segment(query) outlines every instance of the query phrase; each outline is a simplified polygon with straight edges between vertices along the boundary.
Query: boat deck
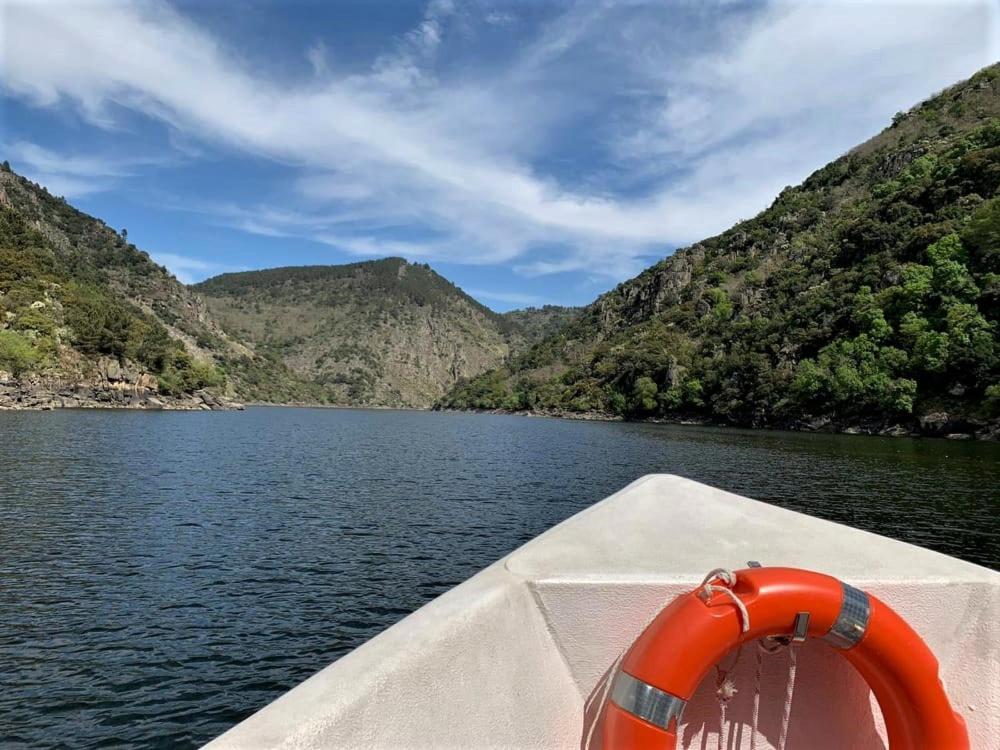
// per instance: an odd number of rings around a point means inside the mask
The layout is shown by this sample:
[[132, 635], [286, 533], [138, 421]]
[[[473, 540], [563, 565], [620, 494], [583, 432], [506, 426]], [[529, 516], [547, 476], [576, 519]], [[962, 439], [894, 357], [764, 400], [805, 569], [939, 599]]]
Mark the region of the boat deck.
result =
[[[992, 748], [1000, 732], [1000, 573], [907, 544], [765, 504], [675, 476], [650, 474], [557, 526], [431, 602], [353, 652], [341, 658], [207, 745], [213, 750], [261, 748], [580, 747], [585, 702], [620, 651], [628, 645], [663, 602], [697, 585], [713, 567], [743, 568], [748, 561], [812, 569], [834, 575], [885, 600], [914, 626], [938, 657], [942, 678], [955, 708], [965, 716], [974, 748]], [[850, 665], [826, 644], [810, 641], [798, 647], [798, 670], [787, 747], [885, 749], [884, 726], [871, 692]], [[720, 723], [713, 676], [709, 674], [683, 713], [679, 748], [715, 747]], [[767, 657], [764, 664], [758, 748], [772, 748], [777, 742], [787, 671], [787, 653]], [[749, 748], [755, 655], [746, 649], [734, 671], [739, 691], [727, 709], [727, 748]]]

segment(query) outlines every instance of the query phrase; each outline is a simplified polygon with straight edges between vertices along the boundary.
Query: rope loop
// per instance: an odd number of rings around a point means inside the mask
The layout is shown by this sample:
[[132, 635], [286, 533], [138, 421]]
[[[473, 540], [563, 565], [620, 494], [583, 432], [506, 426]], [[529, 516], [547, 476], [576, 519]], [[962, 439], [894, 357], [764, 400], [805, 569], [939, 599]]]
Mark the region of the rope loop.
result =
[[700, 587], [703, 587], [712, 580], [717, 578], [723, 581], [726, 586], [730, 587], [735, 586], [737, 580], [735, 574], [730, 570], [723, 568], [716, 568], [709, 572], [701, 582]]
[[[727, 569], [717, 568], [708, 573], [700, 585], [699, 597], [707, 603], [713, 594], [722, 594], [728, 597], [738, 609], [741, 617], [741, 632], [746, 633], [750, 630], [750, 618], [748, 610], [743, 602], [732, 589], [737, 580], [736, 575]], [[724, 585], [717, 585], [709, 583], [713, 580], [720, 580]]]

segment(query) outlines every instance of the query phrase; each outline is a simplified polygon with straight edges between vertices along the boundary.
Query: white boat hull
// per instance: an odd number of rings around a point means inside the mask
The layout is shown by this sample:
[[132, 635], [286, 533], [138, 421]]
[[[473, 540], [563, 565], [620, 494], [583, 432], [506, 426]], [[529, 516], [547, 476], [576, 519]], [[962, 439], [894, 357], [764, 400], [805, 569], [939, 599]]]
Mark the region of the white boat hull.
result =
[[[941, 675], [954, 706], [966, 719], [973, 748], [994, 748], [1000, 733], [1000, 574], [948, 556], [755, 501], [674, 476], [649, 475], [559, 525], [438, 598], [298, 686], [209, 744], [212, 750], [263, 748], [579, 748], [584, 704], [611, 663], [663, 602], [697, 585], [705, 573], [715, 567], [741, 568], [749, 561], [817, 570], [837, 577], [882, 598], [912, 624], [939, 658]], [[879, 709], [865, 683], [842, 657], [822, 642], [801, 644], [787, 747], [883, 749], [885, 733]], [[720, 726], [713, 675], [708, 676], [684, 711], [680, 735], [682, 748], [715, 747]], [[788, 657], [780, 653], [765, 660], [757, 748], [773, 748], [778, 741]], [[734, 672], [739, 692], [727, 708], [726, 748], [749, 748], [755, 654], [746, 649]]]

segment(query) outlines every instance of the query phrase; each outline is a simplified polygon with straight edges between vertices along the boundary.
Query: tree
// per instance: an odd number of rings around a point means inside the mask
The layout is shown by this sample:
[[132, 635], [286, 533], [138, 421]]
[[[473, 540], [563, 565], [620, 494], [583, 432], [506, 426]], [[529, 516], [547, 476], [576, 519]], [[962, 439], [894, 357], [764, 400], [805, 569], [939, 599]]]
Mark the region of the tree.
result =
[[947, 333], [935, 331], [923, 331], [916, 334], [912, 350], [914, 366], [928, 373], [942, 373], [947, 367], [950, 354], [950, 342]]
[[981, 269], [996, 271], [1000, 271], [1000, 197], [995, 197], [981, 205], [975, 212], [962, 234], [962, 244], [968, 247], [972, 262]]
[[636, 411], [649, 412], [655, 410], [657, 404], [656, 397], [658, 389], [656, 384], [649, 376], [642, 376], [636, 380], [633, 390], [633, 397]]
[[28, 338], [16, 332], [7, 330], [0, 330], [0, 369], [9, 370], [16, 378], [35, 369], [42, 363], [44, 356], [36, 349]]
[[853, 339], [838, 339], [821, 350], [816, 360], [808, 359], [799, 363], [793, 383], [793, 395], [804, 404], [823, 402], [834, 405], [845, 411], [854, 412], [873, 409], [909, 413], [912, 409], [917, 390], [916, 381], [898, 376], [906, 364], [907, 354], [896, 347], [880, 346], [865, 333]]
[[989, 367], [992, 363], [994, 351], [993, 333], [989, 324], [974, 305], [965, 303], [957, 303], [948, 307], [946, 313], [946, 322], [949, 338], [953, 346], [953, 356], [958, 366]]
[[946, 261], [955, 261], [959, 263], [964, 263], [966, 259], [966, 254], [959, 236], [952, 232], [926, 248], [926, 254], [932, 263], [936, 265]]
[[900, 285], [896, 289], [896, 294], [905, 310], [921, 310], [933, 290], [933, 276], [934, 270], [930, 266], [919, 264], [906, 264], [902, 269], [900, 276]]
[[886, 320], [883, 311], [876, 300], [869, 286], [862, 286], [854, 297], [854, 308], [852, 312], [853, 321], [859, 326], [861, 332], [870, 335], [875, 341], [882, 341], [892, 334], [892, 329]]

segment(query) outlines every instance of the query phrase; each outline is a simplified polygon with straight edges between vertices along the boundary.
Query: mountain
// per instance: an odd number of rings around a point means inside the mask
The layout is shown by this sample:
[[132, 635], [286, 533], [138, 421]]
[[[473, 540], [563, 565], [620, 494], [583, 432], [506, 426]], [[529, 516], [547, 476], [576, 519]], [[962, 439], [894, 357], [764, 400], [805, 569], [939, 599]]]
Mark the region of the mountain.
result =
[[502, 364], [512, 352], [522, 352], [576, 314], [575, 310], [550, 306], [499, 315], [480, 304], [425, 265], [417, 265], [395, 258], [338, 266], [283, 268], [222, 275], [188, 288], [128, 240], [127, 230], [117, 231], [13, 172], [5, 162], [0, 170], [0, 407], [99, 406], [218, 408], [230, 397], [263, 402], [428, 407], [456, 382]]
[[104, 405], [217, 407], [225, 403], [226, 377], [215, 364], [219, 352], [250, 354], [243, 346], [230, 340], [209, 318], [201, 301], [165, 270], [127, 240], [127, 231], [117, 232], [12, 171], [5, 161], [0, 170], [0, 406]]
[[[428, 407], [457, 381], [503, 364], [512, 346], [525, 341], [543, 324], [531, 328], [519, 318], [514, 321], [489, 310], [426, 265], [412, 264], [398, 257], [343, 265], [294, 267], [222, 274], [192, 287], [205, 301], [212, 314], [231, 335], [250, 342], [255, 351], [283, 364], [300, 378], [314, 385], [314, 400], [334, 404]], [[261, 387], [245, 378], [237, 368], [230, 368], [241, 393], [254, 400], [287, 401], [280, 389]]]
[[577, 320], [583, 311], [581, 307], [567, 307], [552, 305], [545, 305], [541, 307], [531, 307], [509, 311], [500, 315], [509, 323], [507, 334], [512, 354], [516, 355], [556, 333], [569, 324]]
[[1000, 399], [1000, 322], [1000, 65], [994, 65], [893, 119], [891, 127], [780, 194], [769, 209], [719, 235], [680, 250], [591, 303], [578, 318], [501, 367], [460, 384], [437, 403], [439, 407], [543, 411], [568, 414], [592, 412], [629, 418], [686, 419], [740, 425], [859, 431], [996, 436]]

